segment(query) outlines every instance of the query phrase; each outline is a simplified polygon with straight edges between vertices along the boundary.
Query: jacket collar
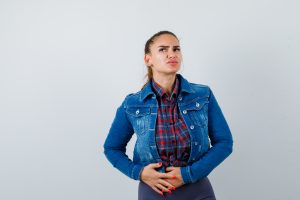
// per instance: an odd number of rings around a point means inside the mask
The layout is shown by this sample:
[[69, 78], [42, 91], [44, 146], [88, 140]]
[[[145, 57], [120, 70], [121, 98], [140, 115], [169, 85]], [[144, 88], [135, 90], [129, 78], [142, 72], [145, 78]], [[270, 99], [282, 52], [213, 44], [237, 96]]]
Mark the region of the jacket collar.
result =
[[[180, 74], [176, 74], [176, 75], [178, 78], [180, 83], [179, 94], [180, 95], [184, 92], [189, 93], [193, 93], [195, 92], [191, 87], [189, 82]], [[148, 81], [147, 83], [141, 91], [141, 93], [140, 97], [142, 101], [147, 97], [152, 94], [153, 95], [155, 95], [152, 89], [151, 85], [151, 81]]]
[[168, 94], [167, 91], [158, 84], [152, 79], [151, 84], [152, 82], [152, 89], [156, 94], [162, 98], [168, 97], [169, 99], [175, 97], [175, 99], [178, 95], [179, 89], [179, 81], [177, 76], [176, 75], [175, 81], [172, 86], [172, 89], [171, 94]]

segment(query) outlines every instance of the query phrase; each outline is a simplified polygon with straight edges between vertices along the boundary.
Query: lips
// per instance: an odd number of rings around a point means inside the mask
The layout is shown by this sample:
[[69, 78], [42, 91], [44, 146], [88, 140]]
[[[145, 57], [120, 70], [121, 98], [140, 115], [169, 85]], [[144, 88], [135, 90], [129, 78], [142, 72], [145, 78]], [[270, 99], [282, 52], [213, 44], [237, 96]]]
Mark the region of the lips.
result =
[[177, 64], [179, 62], [175, 61], [169, 61], [166, 63], [171, 64]]

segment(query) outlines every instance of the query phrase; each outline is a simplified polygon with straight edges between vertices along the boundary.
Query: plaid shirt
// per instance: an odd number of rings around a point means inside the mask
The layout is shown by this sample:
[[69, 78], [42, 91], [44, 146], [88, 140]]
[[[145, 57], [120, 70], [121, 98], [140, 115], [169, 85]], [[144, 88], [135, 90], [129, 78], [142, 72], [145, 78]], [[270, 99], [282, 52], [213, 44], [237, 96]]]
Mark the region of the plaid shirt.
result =
[[158, 152], [162, 160], [163, 166], [174, 166], [178, 167], [182, 166], [186, 166], [189, 158], [190, 152], [190, 136], [186, 125], [179, 111], [177, 104], [177, 98], [179, 87], [179, 81], [177, 77], [174, 83], [171, 96], [169, 96], [163, 88], [162, 88], [152, 79], [151, 84], [154, 91], [157, 95], [158, 105], [158, 113], [156, 125], [156, 133], [155, 135], [156, 139], [156, 143], [158, 150]]

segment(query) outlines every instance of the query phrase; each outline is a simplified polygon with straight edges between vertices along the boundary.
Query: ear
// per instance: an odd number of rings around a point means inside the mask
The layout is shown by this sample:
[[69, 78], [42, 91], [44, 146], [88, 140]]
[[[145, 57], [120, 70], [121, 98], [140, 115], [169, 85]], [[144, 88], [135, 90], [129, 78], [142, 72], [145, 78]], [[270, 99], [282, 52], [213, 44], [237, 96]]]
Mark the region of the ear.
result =
[[145, 54], [144, 57], [144, 61], [146, 65], [147, 66], [151, 66], [151, 56], [149, 54]]

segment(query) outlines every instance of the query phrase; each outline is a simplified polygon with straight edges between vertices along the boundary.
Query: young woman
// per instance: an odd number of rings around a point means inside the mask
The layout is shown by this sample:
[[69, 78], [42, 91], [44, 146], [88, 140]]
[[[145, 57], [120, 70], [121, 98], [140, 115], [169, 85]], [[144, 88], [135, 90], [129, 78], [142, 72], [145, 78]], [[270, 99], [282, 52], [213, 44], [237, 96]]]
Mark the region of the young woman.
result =
[[[139, 200], [153, 200], [166, 199], [179, 200], [183, 199], [194, 200], [214, 200], [215, 196], [207, 175], [217, 166], [232, 152], [233, 142], [231, 132], [214, 95], [209, 86], [188, 82], [181, 74], [177, 73], [180, 69], [182, 58], [179, 41], [174, 33], [167, 31], [160, 31], [152, 36], [146, 43], [144, 60], [148, 70], [148, 80], [141, 90], [136, 93], [128, 94], [118, 108], [104, 145], [104, 153], [111, 164], [129, 177], [139, 181], [138, 196]], [[132, 161], [126, 154], [126, 146], [134, 132], [137, 136]]]

